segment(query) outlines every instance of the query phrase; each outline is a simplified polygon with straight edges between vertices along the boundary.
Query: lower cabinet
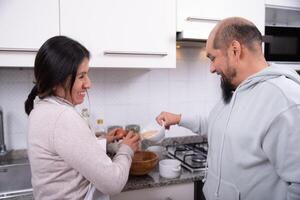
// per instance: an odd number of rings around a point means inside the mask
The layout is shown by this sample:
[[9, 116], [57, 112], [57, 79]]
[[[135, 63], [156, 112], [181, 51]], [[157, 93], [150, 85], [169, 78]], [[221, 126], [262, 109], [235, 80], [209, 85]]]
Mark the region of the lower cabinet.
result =
[[194, 184], [195, 183], [191, 182], [189, 183], [175, 184], [166, 186], [162, 186], [158, 187], [135, 190], [124, 192], [121, 193], [117, 195], [111, 197], [111, 200], [131, 200], [136, 199], [136, 200], [140, 199], [147, 200], [194, 200]]

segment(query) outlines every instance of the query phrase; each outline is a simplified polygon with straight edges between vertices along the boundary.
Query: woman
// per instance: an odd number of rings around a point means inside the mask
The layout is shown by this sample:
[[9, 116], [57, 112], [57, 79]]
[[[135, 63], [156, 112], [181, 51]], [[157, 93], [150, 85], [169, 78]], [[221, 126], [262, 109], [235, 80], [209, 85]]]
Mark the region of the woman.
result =
[[[29, 159], [31, 166], [33, 191], [35, 199], [95, 199], [95, 196], [100, 197], [96, 199], [110, 199], [108, 195], [119, 193], [127, 182], [128, 176], [133, 154], [137, 150], [138, 146], [139, 138], [131, 133], [124, 137], [120, 148], [112, 160], [107, 156], [105, 152], [97, 142], [95, 136], [90, 129], [87, 123], [75, 110], [75, 106], [83, 102], [87, 91], [91, 87], [91, 82], [88, 76], [89, 65], [89, 53], [87, 49], [77, 42], [69, 38], [62, 36], [56, 36], [46, 41], [39, 50], [36, 56], [34, 68], [34, 72], [36, 83], [29, 95], [25, 103], [25, 110], [29, 117], [28, 148]], [[114, 130], [108, 134], [110, 136], [107, 142], [111, 142], [114, 138], [116, 130]], [[37, 95], [38, 99], [34, 101]], [[97, 192], [93, 192], [96, 188]]]

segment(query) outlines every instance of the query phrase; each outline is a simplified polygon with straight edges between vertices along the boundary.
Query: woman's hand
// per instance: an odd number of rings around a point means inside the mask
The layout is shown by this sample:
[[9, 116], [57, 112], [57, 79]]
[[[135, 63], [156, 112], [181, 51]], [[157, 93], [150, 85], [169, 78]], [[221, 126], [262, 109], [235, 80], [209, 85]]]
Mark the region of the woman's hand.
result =
[[110, 143], [114, 141], [114, 140], [118, 140], [121, 139], [126, 136], [126, 131], [121, 128], [118, 128], [114, 129], [107, 133], [105, 137], [106, 137], [107, 143]]
[[122, 143], [127, 145], [134, 151], [132, 152], [136, 152], [138, 150], [139, 146], [140, 138], [139, 134], [134, 133], [133, 131], [129, 131], [127, 135], [125, 135], [127, 136], [123, 138], [123, 142]]

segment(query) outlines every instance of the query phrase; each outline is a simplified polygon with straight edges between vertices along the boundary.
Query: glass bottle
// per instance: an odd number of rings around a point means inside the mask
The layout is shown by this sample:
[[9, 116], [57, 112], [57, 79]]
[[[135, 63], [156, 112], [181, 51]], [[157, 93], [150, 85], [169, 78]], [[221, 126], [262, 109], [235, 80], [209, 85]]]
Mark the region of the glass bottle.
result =
[[95, 133], [96, 137], [104, 137], [106, 133], [103, 119], [97, 119], [96, 122], [95, 129]]

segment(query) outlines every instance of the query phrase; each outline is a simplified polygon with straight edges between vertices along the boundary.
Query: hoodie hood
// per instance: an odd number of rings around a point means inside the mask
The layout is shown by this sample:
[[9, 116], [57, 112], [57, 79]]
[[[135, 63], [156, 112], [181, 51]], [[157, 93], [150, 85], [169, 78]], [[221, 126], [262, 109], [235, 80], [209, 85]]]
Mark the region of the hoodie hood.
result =
[[255, 85], [256, 84], [264, 81], [282, 76], [284, 76], [289, 79], [293, 80], [295, 82], [300, 85], [300, 77], [295, 70], [291, 69], [283, 68], [281, 65], [281, 67], [274, 64], [273, 64], [259, 72], [253, 75], [252, 75], [245, 80], [238, 86], [237, 90], [244, 90]]

